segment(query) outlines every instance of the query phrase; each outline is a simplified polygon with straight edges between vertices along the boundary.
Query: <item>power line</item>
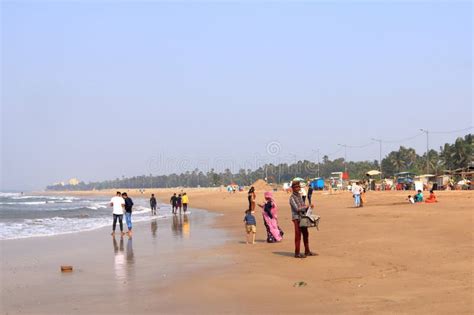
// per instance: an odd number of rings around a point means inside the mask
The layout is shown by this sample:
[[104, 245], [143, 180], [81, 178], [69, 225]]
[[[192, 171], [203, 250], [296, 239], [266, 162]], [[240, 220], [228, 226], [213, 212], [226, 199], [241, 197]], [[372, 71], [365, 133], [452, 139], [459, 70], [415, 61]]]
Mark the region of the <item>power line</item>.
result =
[[362, 145], [355, 146], [349, 145], [346, 146], [349, 148], [364, 148], [374, 144], [376, 142], [372, 142]]
[[343, 148], [342, 147], [337, 150], [329, 154], [324, 154], [329, 157], [330, 156], [334, 155], [340, 152], [340, 150], [341, 152]]
[[473, 126], [472, 126], [465, 128], [456, 130], [440, 132], [441, 131], [430, 131], [430, 133], [439, 134], [448, 134], [455, 133], [463, 131], [467, 131], [468, 130], [473, 129]]
[[413, 136], [406, 138], [395, 140], [385, 141], [387, 140], [382, 140], [383, 143], [399, 143], [404, 142], [415, 139], [416, 138], [424, 134], [424, 132], [420, 132], [422, 133], [419, 133], [414, 136]]

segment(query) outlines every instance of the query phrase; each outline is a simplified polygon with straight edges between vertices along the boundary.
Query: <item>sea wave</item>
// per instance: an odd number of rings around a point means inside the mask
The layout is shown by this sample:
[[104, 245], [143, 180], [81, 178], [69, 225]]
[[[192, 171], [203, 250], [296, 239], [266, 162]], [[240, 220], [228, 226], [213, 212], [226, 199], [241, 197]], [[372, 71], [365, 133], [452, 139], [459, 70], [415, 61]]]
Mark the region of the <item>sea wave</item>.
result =
[[[39, 218], [23, 219], [22, 221], [8, 222], [0, 222], [0, 240], [19, 239], [24, 238], [50, 236], [88, 231], [99, 229], [111, 225], [111, 214], [94, 214], [77, 212], [77, 215], [63, 217], [59, 215], [47, 218]], [[160, 208], [161, 212], [159, 216], [152, 216], [150, 208], [138, 205], [134, 209], [132, 219], [134, 223], [149, 221], [153, 219], [166, 219], [172, 216], [170, 209], [166, 205]], [[96, 204], [105, 208], [103, 201]], [[88, 209], [89, 211], [94, 209]]]

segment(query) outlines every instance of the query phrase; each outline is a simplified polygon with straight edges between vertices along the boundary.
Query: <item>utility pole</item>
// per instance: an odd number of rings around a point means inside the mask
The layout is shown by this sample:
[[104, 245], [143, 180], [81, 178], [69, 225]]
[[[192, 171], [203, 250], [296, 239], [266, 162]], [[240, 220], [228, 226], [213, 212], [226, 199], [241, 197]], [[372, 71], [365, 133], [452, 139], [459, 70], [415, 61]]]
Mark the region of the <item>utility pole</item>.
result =
[[382, 149], [382, 142], [384, 142], [380, 139], [378, 139], [372, 138], [371, 140], [379, 142], [379, 163], [380, 179], [382, 180]]
[[294, 166], [295, 164], [294, 173], [294, 177], [296, 177], [297, 173], [297, 157], [294, 153], [293, 155], [295, 163]]
[[347, 173], [347, 145], [345, 144], [338, 144], [338, 146], [344, 147], [345, 151], [344, 156], [344, 172]]
[[426, 174], [429, 174], [429, 131], [424, 129], [421, 129], [419, 130], [425, 133], [426, 133], [426, 166]]

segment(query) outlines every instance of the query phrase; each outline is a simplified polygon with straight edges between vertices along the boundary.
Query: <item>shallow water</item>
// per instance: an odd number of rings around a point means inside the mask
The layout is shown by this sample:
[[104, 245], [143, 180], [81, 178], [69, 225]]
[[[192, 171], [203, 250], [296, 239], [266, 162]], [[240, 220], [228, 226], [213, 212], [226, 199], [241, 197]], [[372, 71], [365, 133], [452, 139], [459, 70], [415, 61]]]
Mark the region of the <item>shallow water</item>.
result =
[[[47, 236], [75, 233], [94, 230], [111, 224], [111, 216], [112, 210], [109, 205], [110, 197], [94, 197], [84, 198], [68, 196], [49, 196], [31, 195], [16, 193], [0, 193], [0, 240]], [[158, 216], [152, 217], [148, 199], [142, 198], [134, 198], [133, 217], [134, 222], [148, 221], [152, 219], [164, 219], [172, 216], [170, 205], [159, 205]]]
[[[152, 219], [146, 222], [134, 223], [134, 237], [110, 236], [110, 228], [102, 228], [94, 231], [54, 236], [0, 241], [2, 252], [2, 284], [1, 292], [4, 302], [4, 310], [14, 313], [21, 312], [45, 312], [61, 310], [70, 313], [89, 311], [98, 311], [90, 305], [110, 304], [127, 309], [131, 305], [139, 302], [140, 296], [139, 292], [148, 292], [169, 286], [188, 274], [213, 265], [225, 263], [226, 257], [216, 254], [211, 257], [203, 253], [215, 246], [222, 244], [227, 240], [226, 232], [209, 226], [219, 215], [196, 209], [190, 209], [190, 214], [173, 216], [162, 219]], [[60, 272], [60, 265], [72, 265], [75, 271], [65, 274]], [[54, 305], [58, 308], [51, 309], [49, 305]]]

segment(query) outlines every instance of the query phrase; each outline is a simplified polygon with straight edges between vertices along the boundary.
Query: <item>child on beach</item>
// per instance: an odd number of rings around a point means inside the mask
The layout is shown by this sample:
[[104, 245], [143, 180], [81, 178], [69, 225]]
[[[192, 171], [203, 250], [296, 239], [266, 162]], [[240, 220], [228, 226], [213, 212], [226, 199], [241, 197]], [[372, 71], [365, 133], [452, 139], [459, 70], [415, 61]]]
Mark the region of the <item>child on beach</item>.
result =
[[247, 244], [255, 244], [256, 226], [256, 220], [254, 216], [254, 211], [248, 210], [246, 210], [245, 213], [246, 214], [243, 221], [245, 222], [247, 237]]
[[410, 204], [414, 204], [415, 202], [414, 198], [410, 195], [409, 195], [407, 199], [408, 200]]
[[415, 196], [414, 198], [416, 203], [420, 202], [423, 202], [423, 194], [421, 190], [418, 190], [418, 192]]

